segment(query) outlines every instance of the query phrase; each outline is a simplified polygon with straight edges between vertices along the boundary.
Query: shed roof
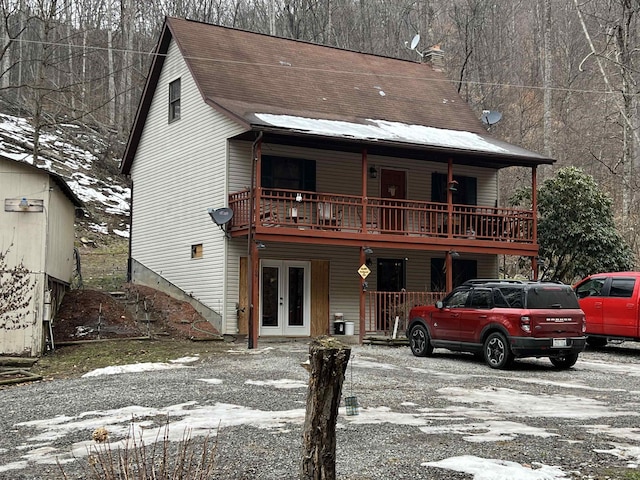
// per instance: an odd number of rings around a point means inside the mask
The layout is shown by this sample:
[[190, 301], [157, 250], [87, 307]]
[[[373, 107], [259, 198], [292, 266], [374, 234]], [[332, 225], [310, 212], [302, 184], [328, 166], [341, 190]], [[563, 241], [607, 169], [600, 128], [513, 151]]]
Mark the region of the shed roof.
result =
[[496, 139], [489, 135], [479, 119], [442, 72], [436, 70], [429, 64], [363, 53], [187, 20], [168, 17], [165, 21], [145, 89], [122, 163], [123, 173], [129, 172], [170, 42], [174, 39], [205, 101], [249, 130], [332, 138], [344, 141], [356, 141], [363, 145], [385, 145], [400, 148], [458, 152], [489, 158], [493, 162], [516, 165], [531, 165], [554, 163], [552, 159]]
[[66, 182], [63, 177], [57, 174], [26, 162], [10, 158], [0, 154], [0, 160], [16, 163], [21, 165], [28, 169], [39, 172], [44, 175], [48, 175], [53, 182], [57, 185], [64, 194], [71, 202], [75, 207], [80, 209], [85, 207], [84, 203], [78, 198]]

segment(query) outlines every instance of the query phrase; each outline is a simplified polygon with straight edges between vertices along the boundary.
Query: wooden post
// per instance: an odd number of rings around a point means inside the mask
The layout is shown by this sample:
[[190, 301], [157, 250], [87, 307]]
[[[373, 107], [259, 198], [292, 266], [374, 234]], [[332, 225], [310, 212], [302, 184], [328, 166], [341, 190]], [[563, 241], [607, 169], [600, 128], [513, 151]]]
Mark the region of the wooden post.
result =
[[[365, 288], [366, 278], [364, 279], [358, 274], [359, 284], [359, 343], [362, 344], [363, 342], [366, 328], [365, 324], [366, 316], [366, 290]], [[360, 247], [359, 267], [366, 264], [366, 255], [364, 251], [364, 247]]]
[[303, 438], [303, 449], [300, 470], [300, 480], [335, 480], [336, 476], [335, 464], [336, 460], [336, 426], [343, 382], [351, 351], [349, 347], [332, 337], [317, 337], [310, 344], [309, 351], [310, 363], [307, 367], [310, 373]]
[[[532, 169], [532, 213], [533, 217], [532, 226], [532, 240], [534, 245], [539, 249], [538, 243], [537, 232], [537, 170], [535, 166]], [[532, 257], [533, 280], [538, 280], [538, 270], [539, 268], [537, 255]]]

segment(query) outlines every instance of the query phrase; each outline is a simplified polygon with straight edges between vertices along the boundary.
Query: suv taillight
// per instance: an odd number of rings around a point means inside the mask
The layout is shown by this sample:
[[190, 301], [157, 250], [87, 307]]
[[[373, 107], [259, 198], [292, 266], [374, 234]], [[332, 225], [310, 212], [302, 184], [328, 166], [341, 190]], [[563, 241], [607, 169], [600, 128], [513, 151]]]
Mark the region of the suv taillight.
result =
[[521, 328], [524, 332], [531, 333], [530, 317], [528, 316], [521, 316], [520, 319], [521, 324]]
[[581, 318], [582, 327], [581, 329], [582, 333], [586, 333], [586, 319], [585, 315], [582, 315]]

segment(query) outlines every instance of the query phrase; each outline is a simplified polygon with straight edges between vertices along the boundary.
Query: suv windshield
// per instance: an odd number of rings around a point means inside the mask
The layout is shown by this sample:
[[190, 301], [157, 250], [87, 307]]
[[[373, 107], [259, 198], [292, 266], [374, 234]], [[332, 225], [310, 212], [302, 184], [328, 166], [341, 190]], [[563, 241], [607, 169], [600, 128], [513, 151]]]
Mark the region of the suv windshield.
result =
[[537, 286], [527, 290], [527, 298], [526, 307], [529, 309], [553, 309], [557, 308], [568, 309], [579, 309], [578, 300], [573, 290], [566, 286]]

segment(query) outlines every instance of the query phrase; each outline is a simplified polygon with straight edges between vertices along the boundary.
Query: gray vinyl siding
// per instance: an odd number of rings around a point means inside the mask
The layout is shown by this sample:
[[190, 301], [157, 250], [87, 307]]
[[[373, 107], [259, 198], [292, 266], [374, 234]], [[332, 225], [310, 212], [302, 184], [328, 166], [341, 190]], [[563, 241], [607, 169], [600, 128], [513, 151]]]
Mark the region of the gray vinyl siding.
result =
[[[206, 209], [228, 206], [226, 185], [228, 151], [227, 139], [245, 130], [206, 104], [202, 98], [175, 44], [171, 42], [132, 168], [133, 194], [131, 253], [132, 257], [184, 291], [220, 313], [224, 304], [224, 280], [227, 276], [225, 259], [226, 251], [224, 233], [210, 219]], [[181, 119], [168, 123], [168, 84], [181, 78]], [[191, 259], [191, 246], [203, 244], [203, 258]]]
[[232, 193], [249, 189], [251, 184], [251, 173], [252, 143], [241, 141], [229, 141], [229, 147], [228, 170], [228, 185], [229, 193]]
[[[325, 150], [316, 150], [299, 147], [290, 147], [265, 143], [262, 147], [262, 154], [308, 159], [316, 161], [316, 191], [348, 195], [361, 195], [361, 154], [348, 153]], [[367, 196], [372, 197], [380, 197], [380, 169], [395, 169], [407, 171], [407, 198], [422, 201], [431, 201], [431, 176], [434, 172], [447, 174], [447, 164], [429, 161], [427, 156], [424, 160], [413, 160], [374, 156], [368, 156], [368, 165], [377, 169], [379, 175], [376, 179], [368, 178], [368, 187]], [[248, 188], [251, 182], [251, 144], [247, 142], [233, 142], [230, 148], [229, 189], [231, 193]], [[463, 175], [477, 178], [477, 205], [494, 206], [498, 198], [498, 171], [486, 168], [454, 165], [454, 175]]]

